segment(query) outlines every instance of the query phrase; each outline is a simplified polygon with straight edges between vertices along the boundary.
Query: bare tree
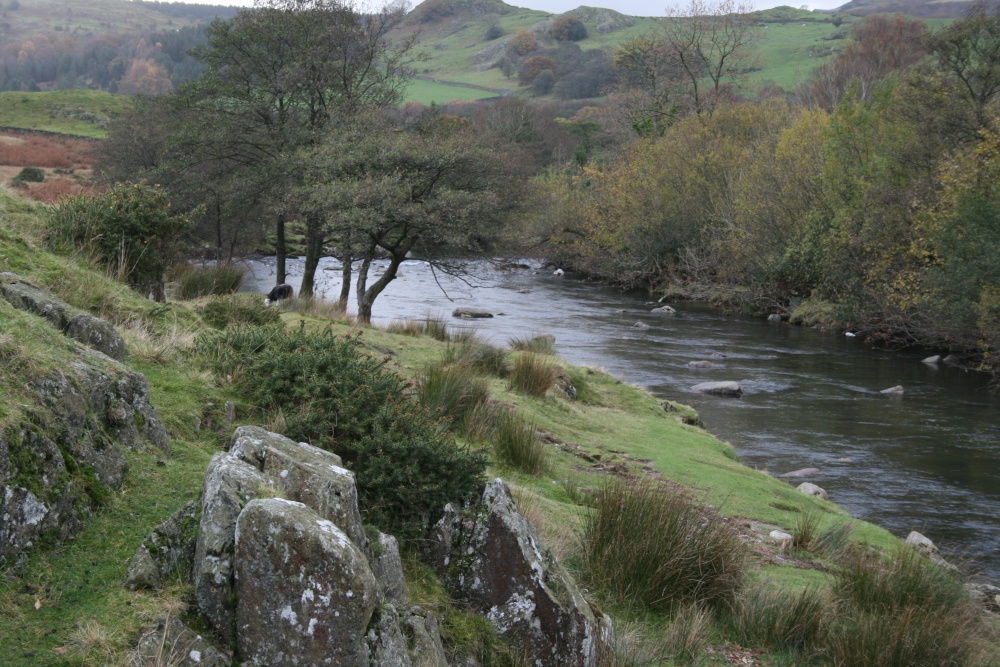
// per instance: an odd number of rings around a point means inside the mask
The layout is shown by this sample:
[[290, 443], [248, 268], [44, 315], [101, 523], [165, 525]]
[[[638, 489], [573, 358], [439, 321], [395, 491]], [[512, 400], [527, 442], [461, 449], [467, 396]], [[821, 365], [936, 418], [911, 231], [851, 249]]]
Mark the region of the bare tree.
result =
[[700, 115], [710, 116], [729, 85], [741, 86], [756, 61], [752, 49], [761, 34], [756, 21], [750, 14], [754, 6], [747, 0], [692, 0], [687, 7], [673, 6], [667, 9], [662, 31], [663, 45], [679, 65], [687, 85], [687, 93], [693, 110]]

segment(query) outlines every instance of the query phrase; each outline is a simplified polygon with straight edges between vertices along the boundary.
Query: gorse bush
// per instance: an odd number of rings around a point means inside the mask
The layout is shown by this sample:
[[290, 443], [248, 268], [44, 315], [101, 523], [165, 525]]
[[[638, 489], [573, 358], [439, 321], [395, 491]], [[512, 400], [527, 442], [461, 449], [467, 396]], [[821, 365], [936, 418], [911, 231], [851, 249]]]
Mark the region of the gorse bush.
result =
[[369, 357], [359, 351], [358, 336], [336, 337], [328, 330], [287, 332], [278, 325], [262, 327], [240, 327], [203, 335], [195, 344], [201, 359], [218, 374], [229, 377], [248, 402], [263, 413], [282, 415], [288, 436], [336, 452], [356, 475], [360, 503], [368, 521], [404, 539], [420, 537], [426, 519], [435, 516], [447, 502], [459, 501], [477, 492], [483, 483], [484, 456], [457, 445], [442, 422], [407, 394], [404, 381], [384, 368], [386, 360]]
[[165, 191], [139, 182], [114, 184], [107, 192], [91, 196], [83, 194], [65, 198], [53, 208], [46, 222], [45, 239], [54, 249], [66, 252], [77, 251], [89, 256], [112, 275], [143, 294], [151, 294], [159, 301], [164, 300], [164, 273], [179, 253], [184, 233], [190, 226], [185, 217], [171, 215]]
[[214, 328], [223, 329], [231, 325], [247, 325], [258, 326], [277, 323], [280, 319], [280, 311], [264, 305], [259, 295], [251, 294], [234, 294], [213, 299], [203, 306], [200, 311], [204, 321]]
[[244, 275], [244, 270], [232, 264], [226, 263], [219, 263], [212, 266], [196, 266], [188, 263], [184, 263], [175, 266], [169, 271], [168, 278], [177, 283], [177, 297], [181, 299], [191, 299], [203, 296], [230, 294], [236, 291], [239, 287]]
[[735, 531], [681, 491], [656, 482], [635, 480], [630, 483], [614, 480], [598, 491], [595, 498], [595, 511], [586, 517], [582, 538], [582, 571], [587, 583], [612, 602], [641, 610], [667, 611], [679, 604], [702, 603], [718, 607], [731, 603], [743, 584], [748, 565], [748, 553]]
[[16, 175], [11, 179], [11, 184], [16, 186], [23, 183], [32, 182], [40, 183], [45, 181], [45, 174], [43, 170], [38, 167], [25, 167]]

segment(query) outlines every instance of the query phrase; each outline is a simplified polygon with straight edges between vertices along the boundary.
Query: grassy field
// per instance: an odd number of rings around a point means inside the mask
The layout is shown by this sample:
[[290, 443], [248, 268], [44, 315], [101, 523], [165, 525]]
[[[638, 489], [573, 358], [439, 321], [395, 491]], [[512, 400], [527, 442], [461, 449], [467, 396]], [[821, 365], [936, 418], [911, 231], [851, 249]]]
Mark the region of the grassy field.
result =
[[[73, 303], [115, 322], [126, 338], [129, 367], [148, 376], [153, 402], [171, 437], [171, 457], [162, 465], [156, 452], [130, 452], [127, 480], [76, 538], [53, 550], [29, 555], [23, 562], [0, 572], [0, 650], [4, 666], [126, 664], [128, 647], [138, 633], [170, 614], [183, 613], [190, 601], [191, 588], [178, 581], [159, 593], [125, 591], [121, 584], [134, 548], [152, 527], [198, 495], [207, 460], [227, 442], [229, 433], [211, 426], [216, 410], [227, 400], [240, 400], [230, 387], [199, 367], [191, 343], [204, 326], [199, 313], [205, 299], [158, 306], [71, 258], [53, 256], [39, 247], [38, 233], [44, 208], [0, 191], [0, 271], [15, 271]], [[662, 403], [640, 388], [626, 384], [597, 369], [573, 367], [547, 356], [576, 387], [576, 401], [555, 387], [538, 397], [512, 390], [505, 379], [488, 379], [490, 395], [541, 430], [547, 466], [542, 474], [529, 475], [493, 462], [488, 473], [510, 482], [522, 511], [536, 524], [545, 543], [573, 569], [577, 567], [581, 528], [594, 492], [612, 478], [668, 480], [684, 487], [738, 526], [752, 518], [792, 532], [807, 515], [826, 528], [848, 524], [852, 540], [886, 550], [899, 542], [883, 529], [852, 519], [834, 504], [803, 495], [784, 482], [741, 465], [731, 447], [691, 423], [696, 417], [688, 407]], [[46, 326], [4, 305], [0, 306], [0, 338], [35, 361], [29, 372], [36, 375], [67, 362], [68, 344]], [[427, 336], [404, 335], [368, 328], [361, 330], [362, 348], [379, 357], [389, 355], [391, 368], [406, 378], [415, 378], [448, 351], [449, 344]], [[827, 566], [807, 554], [786, 553], [781, 561], [760, 557], [752, 575], [755, 587], [785, 591], [824, 590], [830, 583]], [[306, 304], [281, 316], [289, 327], [332, 328], [337, 335], [360, 331], [350, 320], [331, 320], [325, 307]], [[14, 425], [25, 416], [19, 408], [32, 400], [23, 383], [5, 382], [0, 387], [0, 426]], [[441, 587], [411, 556], [407, 571], [418, 603], [425, 588]], [[635, 613], [611, 605], [606, 608], [625, 626], [636, 621]], [[648, 628], [663, 627], [666, 617], [652, 616], [641, 621]], [[246, 407], [237, 407], [238, 425], [253, 419]]]
[[435, 104], [442, 105], [455, 100], [466, 101], [496, 97], [497, 93], [462, 86], [448, 85], [420, 79], [411, 79], [407, 85], [405, 97], [407, 102], [417, 102], [427, 105]]
[[94, 138], [103, 138], [106, 133], [105, 126], [111, 115], [125, 109], [130, 103], [130, 97], [97, 91], [75, 90], [31, 93], [27, 92], [0, 92], [0, 125], [26, 129], [36, 129]]

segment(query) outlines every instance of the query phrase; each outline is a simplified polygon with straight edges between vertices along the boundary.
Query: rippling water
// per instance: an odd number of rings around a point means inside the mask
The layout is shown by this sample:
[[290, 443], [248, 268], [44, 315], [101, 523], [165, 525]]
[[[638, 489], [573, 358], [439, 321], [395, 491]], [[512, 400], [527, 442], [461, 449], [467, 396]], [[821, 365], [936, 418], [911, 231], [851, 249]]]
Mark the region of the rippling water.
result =
[[[944, 366], [921, 364], [924, 353], [872, 351], [856, 340], [829, 333], [727, 315], [705, 306], [680, 303], [673, 318], [651, 314], [645, 295], [629, 294], [544, 271], [487, 271], [471, 285], [438, 273], [437, 278], [448, 293], [443, 294], [425, 262], [404, 262], [401, 274], [376, 301], [372, 319], [379, 325], [395, 319], [440, 316], [456, 327], [473, 327], [494, 343], [504, 345], [510, 337], [544, 333], [556, 335], [558, 354], [570, 362], [601, 367], [627, 381], [647, 387], [656, 396], [693, 405], [712, 433], [734, 445], [743, 463], [778, 474], [809, 466], [822, 470], [813, 480], [827, 490], [832, 500], [855, 516], [883, 526], [902, 538], [915, 529], [933, 539], [949, 555], [974, 559], [992, 580], [1000, 577], [1000, 398], [989, 391], [985, 376]], [[718, 380], [738, 380], [746, 391], [740, 400], [712, 397], [690, 392], [692, 384]], [[243, 288], [265, 293], [274, 283], [273, 260], [253, 261]], [[324, 258], [317, 276], [317, 293], [334, 299], [340, 292], [339, 263]], [[491, 319], [471, 321], [450, 318], [452, 309], [461, 306], [485, 308], [498, 316]], [[688, 368], [688, 361], [712, 359], [713, 353], [727, 355], [711, 369]], [[289, 280], [297, 289], [303, 263], [291, 260]], [[899, 384], [906, 388], [901, 399], [882, 395], [878, 391]], [[632, 328], [637, 321], [650, 328]]]

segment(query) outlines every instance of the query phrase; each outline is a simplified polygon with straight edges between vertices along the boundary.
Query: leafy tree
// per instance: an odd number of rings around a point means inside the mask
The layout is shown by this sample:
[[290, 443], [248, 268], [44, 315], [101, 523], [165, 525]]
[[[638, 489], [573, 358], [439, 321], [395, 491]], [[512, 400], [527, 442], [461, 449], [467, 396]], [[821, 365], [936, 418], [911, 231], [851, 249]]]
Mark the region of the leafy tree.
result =
[[555, 20], [549, 30], [549, 32], [557, 41], [579, 41], [587, 37], [587, 30], [585, 24], [578, 18], [564, 15]]
[[554, 75], [559, 65], [550, 57], [540, 55], [529, 58], [522, 63], [519, 73], [519, 84], [523, 86], [530, 86], [537, 76], [543, 71], [549, 70]]
[[[245, 182], [267, 183], [267, 194], [275, 205], [278, 282], [285, 280], [285, 220], [300, 213], [297, 200], [286, 196], [304, 176], [295, 159], [297, 152], [316, 143], [336, 122], [369, 109], [398, 103], [406, 78], [413, 40], [388, 41], [387, 34], [401, 14], [398, 5], [364, 15], [339, 0], [272, 0], [267, 4], [239, 11], [233, 21], [216, 21], [208, 28], [208, 44], [195, 53], [208, 66], [203, 75], [180, 93], [196, 113], [183, 131], [174, 136], [177, 155], [190, 155], [189, 165], [212, 161], [241, 167]], [[315, 273], [325, 242], [323, 218], [309, 212], [303, 216], [306, 228], [306, 265], [301, 290], [302, 295], [312, 295]]]
[[[437, 115], [408, 131], [390, 127], [374, 128], [367, 122], [344, 127], [303, 158], [309, 165], [309, 177], [300, 195], [309, 198], [308, 212], [325, 215], [332, 234], [340, 238], [349, 238], [357, 258], [362, 260], [356, 283], [359, 322], [369, 322], [376, 297], [396, 278], [400, 265], [415, 252], [428, 259], [445, 252], [467, 255], [483, 251], [506, 224], [507, 214], [518, 207], [524, 191], [518, 164], [512, 153], [482, 141], [455, 119]], [[388, 256], [389, 264], [380, 279], [368, 284], [370, 264], [380, 256]]]
[[537, 43], [531, 32], [526, 30], [520, 30], [507, 41], [506, 48], [509, 54], [513, 55], [514, 59], [524, 56], [538, 49]]
[[944, 28], [930, 38], [929, 47], [937, 62], [940, 69], [953, 79], [957, 92], [973, 110], [972, 135], [981, 128], [991, 128], [990, 105], [1000, 91], [1000, 7], [993, 6], [984, 0], [973, 5], [965, 17]]
[[678, 112], [678, 99], [684, 83], [684, 69], [666, 43], [655, 34], [626, 41], [614, 51], [614, 66], [623, 80], [622, 85], [614, 96], [616, 105], [623, 109], [636, 132], [642, 136], [661, 136]]

